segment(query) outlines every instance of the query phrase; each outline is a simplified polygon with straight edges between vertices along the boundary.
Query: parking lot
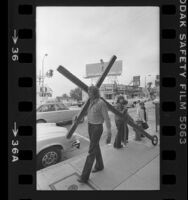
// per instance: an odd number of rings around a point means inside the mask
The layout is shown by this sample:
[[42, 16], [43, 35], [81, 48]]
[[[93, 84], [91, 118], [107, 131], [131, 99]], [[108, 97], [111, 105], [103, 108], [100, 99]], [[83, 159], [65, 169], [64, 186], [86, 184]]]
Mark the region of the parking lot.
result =
[[[88, 151], [89, 141], [88, 137], [87, 124], [87, 118], [85, 118], [84, 122], [79, 125], [76, 130], [76, 134], [77, 133], [81, 136], [79, 137], [80, 143], [80, 149], [70, 150], [72, 151], [66, 152], [62, 152], [62, 161], [66, 160], [73, 157], [81, 154]], [[147, 130], [148, 133], [152, 135], [154, 134], [158, 135], [158, 133], [156, 133], [155, 122], [155, 105], [150, 101], [151, 102], [146, 102], [146, 107], [148, 114], [148, 121], [149, 127]], [[115, 137], [117, 130], [116, 132], [116, 128], [114, 120], [114, 114], [111, 112], [109, 112], [110, 120], [111, 118], [112, 132], [112, 136], [111, 143], [113, 144]], [[107, 137], [105, 124], [104, 127], [103, 125], [104, 129], [100, 142], [101, 146], [104, 145], [105, 145], [106, 137]], [[129, 126], [129, 141], [134, 140], [135, 133], [132, 128], [132, 127]], [[133, 119], [135, 119], [136, 115], [136, 107], [134, 108], [129, 108], [128, 112]], [[145, 138], [140, 142], [147, 144], [148, 143], [149, 144], [152, 142]], [[71, 125], [66, 125], [65, 127], [68, 129], [70, 129]]]

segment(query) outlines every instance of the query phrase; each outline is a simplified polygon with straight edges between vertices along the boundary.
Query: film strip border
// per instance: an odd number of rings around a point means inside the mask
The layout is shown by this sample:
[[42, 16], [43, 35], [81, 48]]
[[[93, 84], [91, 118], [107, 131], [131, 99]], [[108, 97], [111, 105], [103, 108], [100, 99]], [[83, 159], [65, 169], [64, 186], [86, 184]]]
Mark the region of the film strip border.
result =
[[[9, 129], [12, 135], [9, 139], [9, 174], [10, 190], [18, 193], [10, 192], [10, 199], [26, 200], [37, 199], [34, 193], [36, 189], [36, 166], [35, 162], [36, 130], [35, 123], [36, 115], [35, 107], [36, 103], [35, 94], [36, 83], [35, 78], [36, 74], [35, 63], [35, 43], [36, 39], [35, 32], [35, 6], [25, 1], [19, 1], [14, 4], [16, 11], [11, 20], [12, 24], [8, 24], [14, 29], [9, 30], [9, 35], [12, 39], [11, 44], [11, 52], [9, 56], [11, 59], [11, 66], [8, 70], [9, 76], [9, 83], [8, 87], [9, 91]], [[187, 1], [181, 1], [164, 1], [158, 2], [160, 5], [160, 35], [161, 39], [160, 46], [160, 70], [161, 90], [160, 92], [161, 98], [160, 114], [161, 138], [161, 193], [158, 199], [169, 200], [183, 199], [185, 194], [177, 193], [180, 188], [185, 189], [186, 185], [186, 180], [182, 175], [182, 171], [186, 172], [186, 163], [184, 167], [183, 164], [187, 161], [181, 156], [185, 154], [185, 148], [179, 147], [179, 143], [183, 136], [179, 135], [180, 131], [184, 129], [183, 125], [176, 126], [181, 114], [179, 109], [180, 101], [180, 90], [179, 86], [181, 77], [176, 76], [180, 74], [179, 61], [180, 55], [177, 53], [179, 49], [179, 38], [180, 32], [178, 28], [180, 23], [179, 14], [180, 5]], [[17, 158], [20, 161], [16, 162]]]
[[12, 60], [9, 63], [8, 73], [9, 77], [8, 90], [8, 104], [9, 120], [8, 124], [9, 128], [9, 135], [12, 135], [9, 139], [9, 147], [8, 151], [9, 157], [9, 166], [8, 170], [9, 180], [9, 199], [26, 200], [34, 199], [32, 195], [35, 190], [35, 175], [36, 171], [35, 156], [36, 139], [35, 135], [36, 129], [34, 125], [36, 117], [36, 111], [35, 107], [36, 103], [35, 82], [35, 48], [35, 11], [32, 1], [9, 1], [12, 7], [13, 14], [9, 16], [9, 26], [11, 30], [9, 28], [9, 60]]
[[177, 20], [177, 9], [175, 5], [170, 4], [168, 5], [163, 5], [161, 12], [160, 29], [161, 27], [161, 44], [160, 48], [161, 62], [160, 75], [161, 81], [160, 100], [161, 102], [160, 115], [161, 137], [160, 135], [161, 147], [160, 151], [161, 155], [160, 159], [161, 173], [161, 188], [164, 192], [163, 197], [166, 200], [175, 200], [176, 198], [173, 192], [176, 187], [177, 181], [176, 170], [173, 166], [177, 165], [176, 164], [177, 155], [176, 149], [174, 143], [177, 132], [176, 131], [176, 125], [177, 121], [176, 112], [177, 106], [176, 104], [177, 100], [175, 95], [174, 97], [174, 90], [177, 88], [176, 77], [177, 72], [176, 67], [176, 52], [171, 51], [175, 49], [177, 41], [176, 42], [177, 34], [176, 26]]
[[[182, 157], [182, 150], [186, 151], [185, 140], [185, 135], [184, 133], [186, 128], [184, 116], [186, 116], [181, 96], [181, 92], [185, 92], [181, 85], [185, 83], [186, 79], [180, 75], [184, 72], [181, 67], [183, 64], [182, 59], [183, 55], [180, 55], [181, 44], [183, 35], [185, 33], [185, 29], [184, 25], [182, 26], [183, 19], [182, 16], [185, 5], [185, 1], [179, 1], [175, 4], [171, 4], [172, 2], [167, 5], [164, 5], [161, 10], [161, 66], [160, 70], [161, 82], [161, 112], [160, 116], [161, 118], [160, 122], [161, 128], [161, 174], [161, 187], [162, 193], [164, 190], [163, 196], [165, 200], [185, 199], [186, 197], [185, 192], [180, 192], [184, 184], [186, 185], [186, 180], [183, 176], [182, 171], [186, 172], [186, 168], [180, 165], [186, 165], [186, 156]], [[185, 187], [183, 191], [186, 191]]]

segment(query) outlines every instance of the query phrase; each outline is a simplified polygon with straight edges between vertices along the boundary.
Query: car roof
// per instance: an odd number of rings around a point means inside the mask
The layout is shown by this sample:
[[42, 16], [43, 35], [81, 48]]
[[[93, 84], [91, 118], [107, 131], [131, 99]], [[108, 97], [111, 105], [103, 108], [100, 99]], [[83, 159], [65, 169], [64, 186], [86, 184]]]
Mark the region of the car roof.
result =
[[61, 104], [66, 105], [64, 103], [58, 102], [49, 102], [41, 104], [42, 105], [57, 104]]

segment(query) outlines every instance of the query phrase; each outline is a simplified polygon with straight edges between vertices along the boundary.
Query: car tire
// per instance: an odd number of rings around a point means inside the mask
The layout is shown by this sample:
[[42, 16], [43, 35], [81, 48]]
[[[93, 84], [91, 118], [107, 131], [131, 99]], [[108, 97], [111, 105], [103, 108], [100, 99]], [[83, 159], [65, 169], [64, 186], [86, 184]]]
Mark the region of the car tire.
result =
[[80, 142], [77, 146], [77, 149], [80, 149]]
[[50, 147], [40, 152], [37, 157], [37, 168], [40, 169], [53, 165], [57, 163], [61, 160], [61, 149], [58, 147]]
[[39, 119], [38, 121], [37, 119], [37, 123], [45, 123], [47, 122], [43, 119]]

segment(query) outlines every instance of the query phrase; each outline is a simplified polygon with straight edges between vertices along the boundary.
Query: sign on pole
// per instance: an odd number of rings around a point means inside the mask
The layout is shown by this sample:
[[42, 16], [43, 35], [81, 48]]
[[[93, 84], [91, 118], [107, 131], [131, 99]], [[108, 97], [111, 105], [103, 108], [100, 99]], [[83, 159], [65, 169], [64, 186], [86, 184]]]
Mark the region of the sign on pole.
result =
[[140, 76], [133, 76], [133, 86], [140, 86]]

